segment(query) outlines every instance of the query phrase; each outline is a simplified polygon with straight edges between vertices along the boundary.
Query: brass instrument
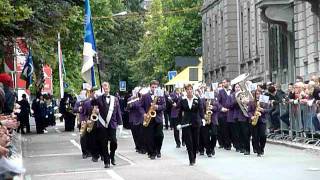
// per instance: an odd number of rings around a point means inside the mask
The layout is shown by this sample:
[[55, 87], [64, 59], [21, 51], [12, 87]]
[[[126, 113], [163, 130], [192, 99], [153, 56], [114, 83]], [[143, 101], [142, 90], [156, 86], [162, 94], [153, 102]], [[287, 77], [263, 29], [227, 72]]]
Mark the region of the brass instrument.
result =
[[92, 112], [89, 120], [87, 121], [86, 126], [86, 131], [89, 133], [92, 131], [94, 124], [98, 119], [98, 115], [96, 111], [96, 108], [94, 108]]
[[205, 121], [205, 124], [208, 125], [211, 123], [211, 117], [213, 112], [211, 111], [212, 105], [211, 106], [211, 101], [209, 98], [206, 102], [206, 108], [204, 117]]
[[156, 108], [155, 106], [158, 99], [158, 98], [159, 97], [155, 96], [153, 101], [152, 102], [152, 103], [147, 113], [146, 117], [144, 117], [143, 125], [144, 127], [148, 127], [149, 124], [152, 118], [156, 117]]
[[248, 102], [251, 100], [253, 100], [253, 96], [250, 91], [248, 86], [246, 84], [246, 79], [248, 78], [249, 74], [250, 73], [245, 73], [247, 74], [242, 74], [237, 77], [231, 81], [231, 85], [237, 84], [241, 87], [241, 91], [237, 92], [235, 95], [236, 100], [240, 108], [244, 115], [244, 116], [249, 117], [248, 112]]
[[257, 123], [260, 116], [261, 116], [261, 112], [259, 111], [260, 107], [260, 105], [259, 101], [257, 101], [256, 106], [256, 108], [254, 114], [252, 118], [252, 120], [251, 124], [254, 126], [256, 126]]

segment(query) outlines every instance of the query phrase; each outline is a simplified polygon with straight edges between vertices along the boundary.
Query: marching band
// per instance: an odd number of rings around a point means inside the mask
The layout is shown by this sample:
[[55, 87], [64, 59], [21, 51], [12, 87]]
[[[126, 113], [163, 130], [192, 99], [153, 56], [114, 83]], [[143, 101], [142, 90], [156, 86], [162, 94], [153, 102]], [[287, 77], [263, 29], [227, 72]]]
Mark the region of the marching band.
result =
[[[128, 114], [130, 127], [136, 152], [140, 154], [146, 154], [152, 160], [161, 158], [161, 151], [164, 138], [164, 112], [169, 111], [170, 125], [173, 129], [173, 132], [176, 148], [186, 145], [190, 166], [196, 165], [196, 154], [202, 155], [206, 154], [209, 158], [216, 155], [215, 148], [218, 140], [219, 147], [229, 151], [233, 147], [236, 151], [245, 155], [250, 155], [250, 140], [252, 136], [253, 152], [260, 156], [264, 155], [264, 149], [266, 142], [266, 121], [268, 112], [270, 112], [270, 107], [269, 103], [261, 101], [261, 91], [258, 87], [252, 91], [245, 85], [247, 76], [237, 78], [231, 82], [226, 79], [220, 84], [215, 87], [207, 87], [204, 85], [196, 86], [189, 84], [184, 85], [178, 84], [172, 93], [165, 93], [159, 86], [159, 82], [155, 80], [151, 81], [149, 87], [137, 87], [132, 90], [132, 93], [127, 102], [125, 110]], [[122, 117], [119, 100], [117, 97], [110, 95], [110, 86], [107, 81], [102, 84], [103, 93], [97, 96], [94, 90], [87, 88], [78, 99], [74, 106], [73, 113], [77, 114], [79, 120], [80, 140], [83, 158], [92, 157], [92, 162], [97, 162], [100, 156], [104, 162], [105, 168], [110, 168], [110, 163], [116, 166], [115, 157], [115, 152], [118, 146], [117, 141], [116, 130], [120, 127], [122, 130]]]

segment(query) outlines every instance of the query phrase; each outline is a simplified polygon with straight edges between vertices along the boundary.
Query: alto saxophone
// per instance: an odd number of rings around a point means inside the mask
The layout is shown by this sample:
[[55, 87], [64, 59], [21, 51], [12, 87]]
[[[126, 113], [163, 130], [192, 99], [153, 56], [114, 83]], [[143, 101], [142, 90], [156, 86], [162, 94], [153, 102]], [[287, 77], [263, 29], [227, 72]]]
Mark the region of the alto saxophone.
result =
[[144, 127], [148, 127], [149, 124], [152, 118], [156, 117], [156, 109], [155, 105], [158, 99], [158, 98], [159, 97], [155, 96], [154, 100], [153, 100], [151, 105], [148, 111], [146, 116], [144, 118], [143, 125]]
[[206, 102], [206, 109], [204, 118], [205, 120], [205, 124], [208, 125], [211, 123], [211, 117], [213, 112], [211, 111], [212, 105], [211, 106], [211, 101], [209, 98]]
[[256, 109], [253, 116], [251, 124], [253, 125], [251, 126], [256, 126], [257, 123], [260, 116], [261, 116], [261, 112], [259, 111], [260, 107], [260, 104], [258, 100], [256, 104]]

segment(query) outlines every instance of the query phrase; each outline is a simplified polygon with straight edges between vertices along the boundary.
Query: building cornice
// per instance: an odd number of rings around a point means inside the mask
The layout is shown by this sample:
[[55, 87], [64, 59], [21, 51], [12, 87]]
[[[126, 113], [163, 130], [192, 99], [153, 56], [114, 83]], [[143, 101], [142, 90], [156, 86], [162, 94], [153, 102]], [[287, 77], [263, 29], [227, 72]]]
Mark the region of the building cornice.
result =
[[208, 1], [212, 1], [208, 3], [204, 2], [202, 7], [200, 11], [202, 15], [203, 14], [204, 14], [214, 7], [222, 1], [220, 0], [210, 0]]

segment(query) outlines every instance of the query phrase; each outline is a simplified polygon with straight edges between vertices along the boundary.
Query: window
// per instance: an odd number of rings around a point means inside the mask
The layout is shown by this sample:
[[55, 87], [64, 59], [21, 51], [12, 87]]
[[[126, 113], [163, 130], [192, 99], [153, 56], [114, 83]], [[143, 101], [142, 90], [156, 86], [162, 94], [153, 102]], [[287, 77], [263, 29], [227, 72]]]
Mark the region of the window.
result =
[[198, 81], [198, 68], [190, 68], [189, 71], [189, 81]]
[[271, 71], [276, 71], [278, 67], [278, 26], [273, 24], [269, 24], [269, 53], [270, 63]]

